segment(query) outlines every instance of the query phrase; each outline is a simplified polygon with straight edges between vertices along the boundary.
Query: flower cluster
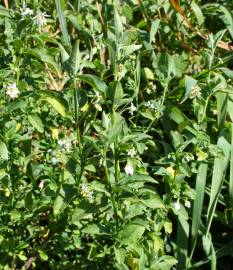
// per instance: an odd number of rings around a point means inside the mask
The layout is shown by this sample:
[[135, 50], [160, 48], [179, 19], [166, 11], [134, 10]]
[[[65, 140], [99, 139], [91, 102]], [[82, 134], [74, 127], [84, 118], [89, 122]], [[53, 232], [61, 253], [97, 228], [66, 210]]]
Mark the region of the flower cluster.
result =
[[38, 11], [36, 15], [33, 19], [36, 24], [37, 24], [40, 29], [40, 30], [47, 24], [46, 17], [48, 17], [48, 15], [44, 12]]
[[150, 82], [147, 89], [146, 90], [147, 94], [151, 94], [151, 93], [156, 91], [157, 88], [155, 84], [152, 83], [154, 82]]
[[196, 84], [197, 85], [193, 86], [189, 94], [189, 97], [190, 99], [199, 98], [201, 97], [201, 88]]
[[72, 148], [72, 144], [71, 140], [63, 138], [64, 139], [58, 140], [58, 144], [61, 146], [63, 151], [65, 151], [70, 152]]
[[[47, 24], [46, 17], [48, 17], [48, 16], [45, 12], [41, 12], [40, 9], [33, 18], [32, 18], [34, 22], [39, 28], [41, 31], [43, 27]], [[24, 1], [21, 9], [20, 7], [20, 13], [23, 18], [29, 15], [30, 16], [34, 14], [33, 10], [27, 7], [26, 6], [25, 2]]]
[[[182, 208], [181, 207], [179, 200], [177, 200], [177, 201], [173, 203], [175, 210], [178, 211]], [[184, 204], [186, 208], [190, 208], [191, 206], [191, 205], [190, 201], [187, 200], [186, 199]]]
[[10, 98], [14, 99], [14, 98], [18, 97], [19, 91], [16, 85], [16, 83], [11, 83], [13, 84], [8, 84], [6, 88], [6, 93]]
[[127, 154], [128, 154], [128, 156], [132, 157], [136, 156], [137, 152], [135, 149], [136, 148], [133, 148], [129, 150]]
[[92, 203], [94, 199], [93, 196], [93, 190], [92, 192], [87, 184], [82, 184], [81, 187], [81, 193], [82, 197], [86, 198]]

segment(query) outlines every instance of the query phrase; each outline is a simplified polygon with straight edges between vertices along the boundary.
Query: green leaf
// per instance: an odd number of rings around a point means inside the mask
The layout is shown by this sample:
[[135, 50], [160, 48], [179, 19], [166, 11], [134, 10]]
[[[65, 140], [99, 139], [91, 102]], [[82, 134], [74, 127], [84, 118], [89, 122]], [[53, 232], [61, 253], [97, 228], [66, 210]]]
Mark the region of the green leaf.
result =
[[177, 258], [178, 261], [177, 270], [182, 270], [186, 268], [187, 257], [188, 253], [188, 249], [189, 231], [189, 223], [181, 216], [179, 216], [178, 219], [177, 238], [178, 255]]
[[131, 224], [127, 224], [120, 232], [119, 231], [118, 238], [121, 243], [121, 244], [128, 245], [134, 245], [138, 242], [137, 241], [141, 239], [143, 234], [145, 230], [145, 228], [144, 226], [132, 223], [129, 223]]
[[69, 108], [68, 103], [60, 92], [52, 91], [53, 90], [49, 91], [44, 90], [39, 93], [42, 95], [42, 99], [46, 101], [59, 113], [64, 117], [68, 116], [67, 115], [67, 112]]
[[160, 21], [161, 23], [160, 19], [156, 19], [156, 20], [152, 22], [151, 26], [150, 35], [150, 39], [149, 43], [152, 44], [150, 43], [155, 42], [155, 37], [160, 25]]
[[233, 218], [233, 123], [231, 123], [231, 145], [230, 162], [230, 171], [229, 188], [229, 195], [231, 208], [232, 216]]
[[208, 165], [204, 163], [201, 163], [198, 169], [196, 181], [196, 189], [195, 187], [196, 194], [196, 198], [194, 201], [192, 217], [192, 225], [191, 234], [192, 238], [191, 243], [191, 251], [190, 260], [191, 260], [195, 247], [198, 234], [199, 227], [201, 222], [201, 215], [203, 207], [204, 196], [205, 192], [205, 188], [207, 173]]
[[80, 49], [79, 51], [79, 46], [80, 42], [78, 38], [75, 42], [73, 47], [71, 59], [72, 63], [72, 70], [74, 75], [76, 75], [80, 67], [81, 58]]
[[140, 174], [135, 174], [131, 176], [126, 176], [120, 179], [120, 182], [119, 180], [118, 185], [127, 185], [129, 184], [142, 182], [142, 183], [146, 182], [151, 183], [158, 183], [158, 181], [151, 177], [152, 176], [142, 174], [138, 175]]
[[106, 95], [107, 91], [107, 85], [98, 77], [94, 75], [90, 74], [85, 74], [83, 75], [78, 75], [77, 77], [82, 81], [83, 81], [91, 86], [96, 90]]
[[115, 122], [113, 125], [114, 126], [109, 127], [108, 134], [108, 140], [107, 142], [109, 145], [118, 140], [123, 131], [123, 127], [125, 120], [123, 118], [119, 117]]
[[56, 8], [58, 13], [58, 17], [64, 41], [64, 43], [68, 48], [70, 45], [70, 37], [68, 33], [67, 26], [67, 25], [64, 14], [62, 5], [62, 1], [60, 0], [55, 0]]
[[232, 40], [233, 40], [233, 19], [232, 15], [228, 9], [222, 5], [219, 5], [219, 12], [220, 10], [223, 14], [220, 17], [225, 25], [230, 35]]
[[60, 50], [62, 61], [63, 63], [67, 61], [70, 57], [68, 53], [63, 46], [59, 43], [58, 45]]
[[124, 29], [123, 30], [123, 25], [119, 14], [116, 6], [114, 6], [114, 21], [116, 40], [120, 40], [119, 39], [122, 34]]
[[186, 75], [185, 78], [185, 94], [181, 101], [181, 103], [185, 102], [189, 97], [191, 92], [192, 92], [193, 88], [197, 83], [197, 80], [194, 79], [190, 76]]
[[155, 57], [153, 61], [153, 67], [154, 67], [159, 78], [163, 80], [164, 81], [169, 82], [172, 78], [177, 77], [181, 77], [184, 72], [185, 72], [187, 65], [187, 63], [183, 57], [179, 55], [171, 55], [167, 53], [160, 53], [155, 56]]
[[215, 158], [214, 163], [212, 179], [211, 187], [210, 198], [207, 214], [207, 229], [206, 234], [208, 234], [213, 218], [215, 211], [216, 206], [218, 202], [219, 197], [222, 186], [224, 180], [225, 172], [227, 168], [229, 162], [230, 152], [230, 145], [226, 139], [222, 136], [218, 139], [218, 142], [217, 144], [220, 149], [222, 149], [222, 150], [224, 154], [224, 158], [222, 159], [218, 157]]
[[82, 233], [84, 233], [92, 235], [104, 235], [109, 234], [109, 231], [107, 227], [102, 225], [103, 224], [89, 224], [82, 229]]
[[9, 158], [9, 156], [7, 147], [5, 143], [1, 141], [0, 144], [0, 159], [4, 160], [8, 160]]
[[198, 25], [200, 26], [204, 23], [205, 19], [203, 15], [202, 11], [198, 4], [194, 1], [191, 2], [191, 7], [197, 19]]
[[42, 122], [40, 116], [39, 118], [38, 114], [32, 114], [28, 116], [28, 119], [31, 124], [38, 132], [43, 133], [44, 131], [44, 126]]
[[107, 97], [111, 99], [113, 104], [116, 105], [120, 105], [123, 97], [124, 97], [124, 94], [122, 86], [120, 81], [115, 81], [110, 83], [108, 88], [107, 91]]
[[138, 50], [142, 48], [142, 45], [139, 45], [134, 44], [130, 45], [122, 47], [123, 55], [124, 57], [128, 56]]
[[154, 264], [153, 262], [153, 268], [151, 269], [155, 270], [153, 269], [160, 270], [168, 270], [172, 268], [175, 264], [177, 264], [178, 261], [173, 257], [172, 256], [164, 255], [165, 256], [161, 256], [159, 259], [158, 258]]
[[142, 75], [148, 80], [155, 80], [154, 74], [150, 68], [146, 67], [145, 66], [142, 70]]
[[30, 54], [37, 58], [38, 59], [43, 63], [47, 63], [56, 73], [58, 73], [60, 72], [60, 68], [58, 64], [55, 60], [54, 58], [46, 48], [33, 48], [35, 49], [31, 49], [25, 50], [25, 53]]
[[74, 187], [71, 185], [63, 184], [65, 185], [62, 185], [58, 194], [56, 198], [54, 203], [53, 210], [54, 215], [59, 215], [67, 206], [71, 201], [74, 195], [75, 191]]
[[165, 208], [165, 206], [162, 200], [159, 195], [156, 194], [151, 192], [143, 192], [142, 196], [140, 198], [142, 203], [148, 207], [153, 209], [164, 208]]

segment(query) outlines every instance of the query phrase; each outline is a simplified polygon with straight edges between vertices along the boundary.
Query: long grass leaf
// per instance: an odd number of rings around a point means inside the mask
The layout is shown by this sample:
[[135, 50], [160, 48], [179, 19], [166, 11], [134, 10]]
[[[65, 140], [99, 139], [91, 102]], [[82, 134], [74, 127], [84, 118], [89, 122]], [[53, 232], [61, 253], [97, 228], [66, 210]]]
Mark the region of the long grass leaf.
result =
[[211, 188], [210, 199], [209, 205], [207, 213], [207, 228], [206, 235], [209, 233], [215, 210], [217, 204], [225, 174], [226, 169], [228, 165], [230, 153], [230, 145], [226, 139], [222, 136], [219, 139], [217, 144], [219, 148], [221, 148], [224, 154], [224, 158], [215, 157], [214, 164], [213, 172]]
[[233, 215], [233, 122], [231, 125], [231, 131], [232, 135], [231, 140], [231, 152], [230, 167], [230, 173], [229, 188], [229, 193], [230, 203], [232, 211], [232, 217]]
[[62, 5], [61, 0], [55, 0], [56, 8], [58, 13], [58, 17], [61, 29], [62, 35], [63, 35], [64, 43], [65, 46], [70, 47], [70, 37], [68, 33], [66, 19], [65, 21], [64, 13], [62, 7]]
[[198, 230], [200, 225], [203, 205], [204, 196], [206, 180], [208, 165], [204, 163], [201, 163], [198, 169], [198, 171], [196, 181], [196, 189], [195, 187], [196, 194], [196, 198], [194, 202], [193, 209], [192, 217], [191, 240], [191, 254], [189, 259], [191, 260], [195, 247], [198, 234]]
[[227, 93], [219, 92], [216, 94], [217, 102], [217, 110], [218, 112], [217, 117], [217, 121], [219, 129], [222, 129], [224, 126], [225, 120], [227, 109], [228, 94]]
[[[232, 254], [233, 246], [233, 240], [232, 240], [226, 244], [222, 247], [216, 251], [216, 259], [218, 259], [229, 255]], [[188, 270], [199, 268], [197, 269], [201, 269], [199, 267], [205, 264], [209, 263], [209, 262], [211, 259], [212, 254], [210, 254], [207, 258], [197, 262], [187, 269], [190, 269]]]
[[187, 258], [188, 252], [188, 248], [189, 230], [189, 225], [187, 221], [181, 215], [178, 220], [177, 237], [178, 256], [178, 261], [177, 270], [182, 270], [186, 268]]

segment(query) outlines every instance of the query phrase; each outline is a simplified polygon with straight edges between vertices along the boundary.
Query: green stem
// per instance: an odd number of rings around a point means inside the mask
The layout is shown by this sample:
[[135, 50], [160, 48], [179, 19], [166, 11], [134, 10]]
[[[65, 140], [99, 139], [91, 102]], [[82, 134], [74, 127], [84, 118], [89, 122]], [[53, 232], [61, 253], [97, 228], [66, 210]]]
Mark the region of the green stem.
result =
[[78, 106], [77, 97], [78, 99], [77, 94], [77, 90], [75, 86], [74, 88], [74, 94], [73, 92], [74, 96], [74, 104], [75, 110], [74, 114], [75, 113], [74, 117], [75, 121], [75, 126], [77, 129], [78, 125], [78, 117], [79, 119], [78, 110]]
[[105, 149], [104, 157], [105, 161], [105, 175], [107, 184], [109, 188], [111, 195], [111, 199], [109, 200], [111, 200], [114, 213], [116, 225], [116, 231], [118, 234], [119, 229], [119, 225], [117, 209], [115, 194], [113, 193], [112, 188], [110, 181], [108, 169], [107, 164], [107, 160], [106, 155], [107, 149]]
[[164, 87], [164, 90], [161, 104], [162, 106], [164, 104], [167, 92], [168, 88], [168, 83], [166, 83]]

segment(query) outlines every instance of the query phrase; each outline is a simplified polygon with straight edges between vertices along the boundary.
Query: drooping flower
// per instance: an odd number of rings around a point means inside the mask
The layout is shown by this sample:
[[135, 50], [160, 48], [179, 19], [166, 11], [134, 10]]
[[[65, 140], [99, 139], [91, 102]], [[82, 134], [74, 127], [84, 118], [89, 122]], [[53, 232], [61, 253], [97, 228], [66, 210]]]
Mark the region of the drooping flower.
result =
[[191, 205], [190, 201], [186, 200], [185, 203], [185, 207], [190, 208], [191, 206]]
[[25, 3], [24, 1], [21, 9], [20, 7], [20, 13], [22, 17], [24, 17], [28, 15], [32, 15], [33, 14], [33, 10], [29, 8], [27, 8]]
[[174, 207], [176, 211], [179, 211], [181, 207], [179, 201], [178, 200], [174, 203]]
[[124, 169], [126, 174], [129, 175], [133, 175], [134, 171], [133, 167], [131, 165], [127, 164]]
[[44, 181], [40, 181], [39, 186], [38, 184], [39, 189], [43, 189], [44, 185]]
[[6, 90], [6, 93], [9, 97], [13, 99], [17, 97], [20, 92], [19, 91], [16, 85], [16, 83], [11, 83], [13, 84], [8, 84], [6, 88], [7, 92]]

